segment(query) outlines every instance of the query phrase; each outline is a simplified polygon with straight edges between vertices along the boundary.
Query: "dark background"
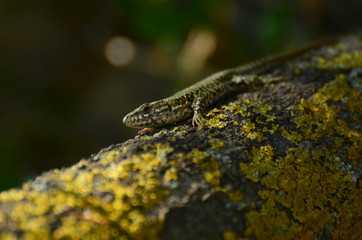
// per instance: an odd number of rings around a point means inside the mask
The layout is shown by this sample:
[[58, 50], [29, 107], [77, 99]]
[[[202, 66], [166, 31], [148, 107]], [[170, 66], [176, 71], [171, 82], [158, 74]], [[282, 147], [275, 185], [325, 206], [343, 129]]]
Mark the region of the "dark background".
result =
[[[304, 44], [323, 35], [343, 33], [360, 27], [362, 4], [360, 0], [327, 1], [315, 0], [283, 1], [261, 0], [139, 0], [97, 0], [60, 0], [24, 1], [0, 0], [0, 190], [14, 187], [46, 170], [68, 166], [111, 144], [121, 142], [133, 137], [138, 130], [125, 127], [122, 123], [123, 116], [140, 104], [165, 97], [215, 71], [239, 65], [255, 58]], [[118, 46], [110, 52], [116, 53], [116, 59], [122, 59], [130, 48], [122, 45], [109, 45], [116, 37], [126, 37], [133, 45], [136, 52], [131, 62], [119, 66], [112, 64], [106, 46]]]

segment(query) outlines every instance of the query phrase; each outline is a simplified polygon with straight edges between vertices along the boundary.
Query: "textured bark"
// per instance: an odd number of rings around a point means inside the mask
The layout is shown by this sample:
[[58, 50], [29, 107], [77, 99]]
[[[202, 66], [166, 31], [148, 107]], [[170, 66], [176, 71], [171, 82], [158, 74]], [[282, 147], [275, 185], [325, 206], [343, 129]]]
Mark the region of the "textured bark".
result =
[[0, 193], [0, 239], [51, 239], [69, 238], [132, 239], [357, 239], [362, 236], [361, 150], [362, 146], [362, 41], [360, 32], [342, 38], [335, 43], [312, 51], [291, 61], [271, 73], [277, 76], [283, 76], [286, 80], [255, 92], [229, 96], [208, 110], [206, 125], [196, 128], [188, 121], [166, 127], [109, 147], [69, 168], [49, 171], [19, 188]]

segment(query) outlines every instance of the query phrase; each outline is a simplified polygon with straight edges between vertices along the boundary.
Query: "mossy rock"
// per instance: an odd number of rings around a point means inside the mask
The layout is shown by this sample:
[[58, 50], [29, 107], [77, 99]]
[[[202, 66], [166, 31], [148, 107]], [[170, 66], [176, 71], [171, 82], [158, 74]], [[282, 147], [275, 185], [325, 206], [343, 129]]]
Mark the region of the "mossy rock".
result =
[[334, 43], [309, 52], [277, 68], [272, 74], [282, 76], [286, 80], [255, 92], [230, 96], [209, 109], [203, 127], [192, 127], [190, 120], [140, 135], [124, 143], [111, 146], [69, 168], [50, 171], [25, 184], [19, 189], [13, 189], [0, 194], [0, 239], [241, 239], [359, 239], [362, 235], [362, 193], [361, 189], [362, 123], [362, 40], [360, 32], [340, 38]]

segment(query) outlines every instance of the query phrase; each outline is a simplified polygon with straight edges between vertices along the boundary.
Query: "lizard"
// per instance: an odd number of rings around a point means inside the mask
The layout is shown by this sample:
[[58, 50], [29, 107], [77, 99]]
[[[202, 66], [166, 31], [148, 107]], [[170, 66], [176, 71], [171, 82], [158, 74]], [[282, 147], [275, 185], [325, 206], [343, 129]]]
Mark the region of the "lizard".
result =
[[[252, 90], [256, 87], [275, 82], [280, 81], [281, 77], [271, 77], [266, 74], [274, 69], [281, 64], [286, 62], [311, 50], [319, 47], [327, 42], [324, 38], [312, 43], [302, 48], [277, 55], [265, 57], [237, 67], [228, 69], [215, 73], [192, 85], [166, 98], [149, 103], [145, 103], [128, 114], [123, 118], [123, 122], [126, 126], [136, 128], [158, 128], [185, 120], [192, 117], [192, 125], [195, 126], [203, 125], [204, 121], [203, 112], [211, 105], [227, 94], [235, 92]], [[327, 38], [329, 41], [331, 38]]]

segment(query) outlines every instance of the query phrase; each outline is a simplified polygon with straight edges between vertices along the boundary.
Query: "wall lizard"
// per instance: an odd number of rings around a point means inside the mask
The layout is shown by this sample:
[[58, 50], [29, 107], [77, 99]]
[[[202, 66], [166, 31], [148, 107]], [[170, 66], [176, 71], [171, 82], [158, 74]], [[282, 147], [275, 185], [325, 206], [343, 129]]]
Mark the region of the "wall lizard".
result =
[[192, 117], [192, 125], [202, 125], [204, 121], [203, 114], [207, 107], [216, 102], [222, 97], [229, 93], [243, 91], [249, 91], [255, 89], [255, 87], [265, 85], [281, 78], [269, 78], [265, 74], [274, 69], [279, 65], [293, 58], [303, 54], [310, 50], [317, 48], [326, 43], [326, 40], [319, 40], [303, 48], [273, 56], [266, 57], [235, 68], [227, 69], [216, 73], [182, 90], [167, 98], [152, 102], [143, 104], [128, 114], [123, 118], [123, 122], [127, 127], [142, 128], [156, 128], [175, 123]]

